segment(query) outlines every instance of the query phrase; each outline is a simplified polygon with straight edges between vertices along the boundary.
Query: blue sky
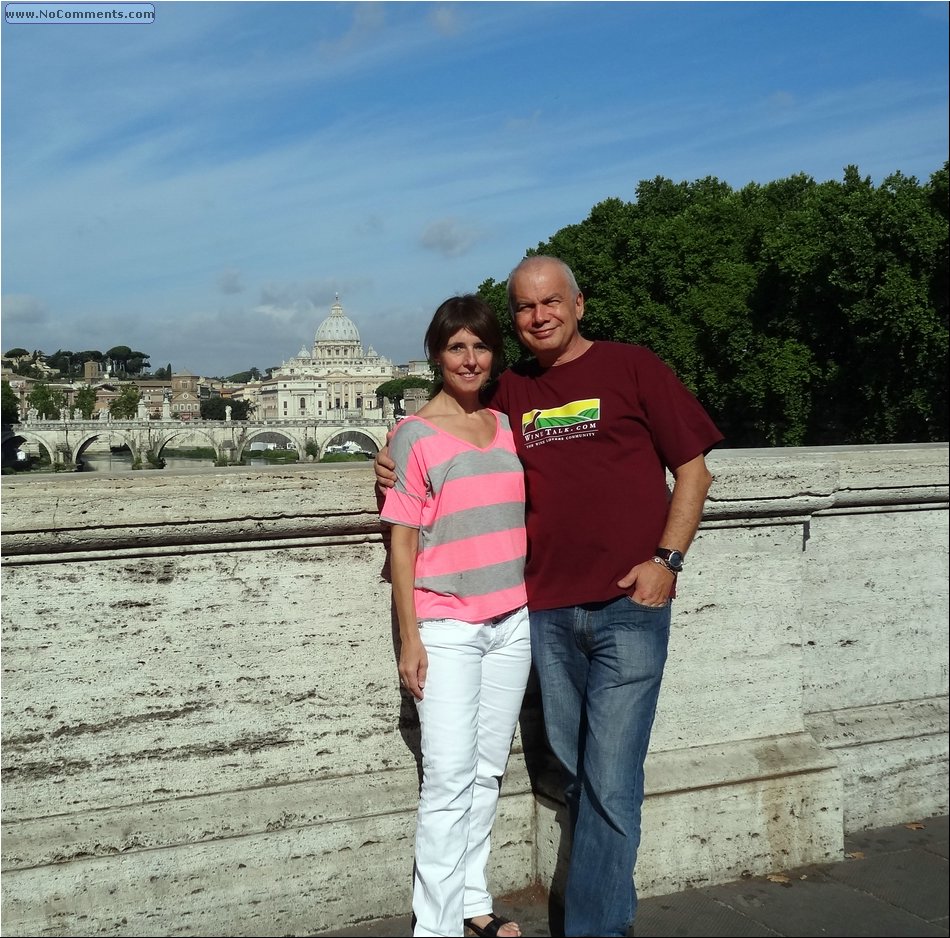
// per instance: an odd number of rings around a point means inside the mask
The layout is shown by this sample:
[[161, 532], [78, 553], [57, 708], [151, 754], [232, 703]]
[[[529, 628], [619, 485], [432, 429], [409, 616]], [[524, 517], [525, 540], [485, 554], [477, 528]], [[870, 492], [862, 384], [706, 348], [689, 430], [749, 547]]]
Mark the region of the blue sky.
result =
[[422, 357], [422, 335], [435, 308], [448, 295], [475, 290], [488, 277], [502, 281], [524, 253], [611, 196], [633, 201], [638, 182], [660, 175], [678, 181], [714, 176], [738, 188], [803, 172], [819, 180], [840, 179], [849, 163], [878, 183], [895, 170], [924, 181], [948, 159], [948, 4], [941, 2], [756, 3], [496, 2], [487, 3], [159, 2], [152, 25], [67, 23], [2, 25], [2, 348], [103, 350], [120, 343], [151, 355], [151, 364], [213, 376], [277, 365], [310, 344], [336, 293], [367, 344], [398, 363]]

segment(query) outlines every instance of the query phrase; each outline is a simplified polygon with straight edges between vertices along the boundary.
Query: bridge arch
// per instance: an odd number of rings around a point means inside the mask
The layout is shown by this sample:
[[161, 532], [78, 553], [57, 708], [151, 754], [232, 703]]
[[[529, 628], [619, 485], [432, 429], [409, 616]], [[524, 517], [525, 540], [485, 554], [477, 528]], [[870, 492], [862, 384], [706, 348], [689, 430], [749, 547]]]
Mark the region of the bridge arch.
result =
[[118, 428], [111, 428], [107, 426], [99, 430], [84, 433], [80, 436], [79, 441], [72, 449], [70, 456], [71, 462], [78, 466], [81, 457], [91, 444], [104, 437], [111, 439], [118, 439], [122, 445], [127, 445], [131, 453], [133, 461], [140, 457], [138, 441], [134, 433], [127, 433]]
[[141, 466], [146, 459], [154, 465], [160, 463], [162, 451], [179, 436], [188, 435], [213, 447], [218, 464], [242, 462], [254, 441], [282, 438], [296, 451], [299, 460], [325, 455], [328, 448], [354, 442], [359, 450], [374, 455], [386, 442], [392, 421], [355, 420], [345, 423], [309, 420], [268, 421], [256, 424], [249, 421], [201, 421], [81, 419], [65, 419], [56, 421], [30, 421], [12, 426], [5, 431], [16, 434], [17, 438], [49, 455], [52, 463], [77, 462], [93, 441], [105, 439], [126, 445], [132, 453], [133, 465]]
[[214, 435], [200, 426], [196, 426], [188, 422], [184, 422], [179, 426], [172, 429], [162, 429], [152, 443], [151, 439], [149, 451], [156, 462], [161, 461], [162, 453], [166, 446], [179, 437], [185, 436], [193, 438], [198, 437], [207, 443], [208, 447], [212, 449], [215, 455], [213, 459], [217, 462], [223, 459], [223, 443], [215, 439]]
[[14, 446], [18, 450], [23, 443], [25, 443], [35, 446], [46, 454], [51, 464], [55, 464], [56, 460], [56, 454], [55, 447], [41, 435], [18, 427], [16, 431], [11, 431], [9, 436], [5, 435], [4, 444], [5, 449], [9, 446]]
[[356, 444], [360, 449], [371, 457], [375, 456], [381, 447], [379, 442], [371, 432], [358, 428], [341, 428], [341, 429], [331, 434], [324, 442], [320, 452], [321, 458], [331, 451], [331, 447], [342, 446], [348, 443]]
[[245, 456], [251, 452], [251, 445], [265, 437], [279, 436], [283, 438], [294, 446], [297, 451], [298, 460], [304, 458], [306, 454], [306, 445], [307, 441], [306, 430], [302, 433], [295, 432], [294, 428], [282, 426], [265, 426], [246, 431], [238, 443], [234, 458], [236, 462], [241, 462]]

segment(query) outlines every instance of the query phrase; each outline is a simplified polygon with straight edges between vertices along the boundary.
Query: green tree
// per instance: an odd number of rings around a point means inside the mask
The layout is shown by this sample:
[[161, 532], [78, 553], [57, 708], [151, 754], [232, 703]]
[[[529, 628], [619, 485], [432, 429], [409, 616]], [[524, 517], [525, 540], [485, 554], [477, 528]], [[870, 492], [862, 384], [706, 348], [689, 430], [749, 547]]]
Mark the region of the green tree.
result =
[[13, 390], [8, 381], [2, 380], [2, 407], [0, 407], [0, 420], [4, 425], [9, 424], [15, 424], [19, 422], [19, 403], [17, 395]]
[[105, 358], [112, 362], [113, 372], [118, 375], [124, 375], [126, 372], [126, 364], [133, 354], [132, 349], [128, 346], [122, 345], [118, 345], [109, 349], [105, 354]]
[[65, 406], [66, 400], [64, 393], [60, 390], [53, 388], [45, 382], [39, 382], [33, 386], [27, 396], [29, 406], [36, 409], [40, 419], [59, 419], [62, 410]]
[[46, 364], [53, 368], [57, 369], [67, 379], [71, 377], [75, 367], [74, 360], [74, 353], [69, 350], [59, 350], [46, 357]]
[[249, 401], [228, 399], [220, 396], [215, 396], [202, 401], [200, 405], [200, 415], [202, 419], [221, 420], [226, 419], [226, 407], [231, 406], [231, 420], [247, 420], [253, 408]]
[[118, 345], [111, 348], [105, 353], [105, 357], [112, 362], [114, 373], [118, 376], [138, 375], [148, 366], [150, 357], [147, 353], [132, 350], [128, 345]]
[[102, 352], [95, 350], [84, 350], [72, 354], [72, 366], [73, 374], [79, 377], [83, 376], [86, 363], [92, 361], [102, 366], [105, 357]]
[[408, 376], [406, 377], [398, 378], [385, 382], [376, 388], [377, 396], [389, 399], [397, 413], [401, 412], [401, 403], [406, 389], [418, 387], [431, 392], [433, 388], [433, 381], [417, 376]]
[[25, 356], [20, 356], [13, 368], [14, 373], [21, 376], [37, 379], [42, 381], [46, 379], [46, 373], [39, 368], [37, 363], [44, 361], [44, 354], [40, 351], [28, 352], [22, 349], [17, 349], [13, 351], [25, 352]]
[[236, 383], [247, 383], [253, 380], [259, 380], [261, 377], [261, 371], [254, 366], [246, 371], [240, 372], [227, 377], [225, 380]]
[[3, 357], [9, 359], [26, 357], [30, 354], [28, 350], [18, 347], [16, 347], [6, 352]]
[[109, 405], [110, 414], [117, 419], [132, 419], [136, 417], [140, 395], [139, 389], [134, 385], [128, 384], [122, 386], [117, 397], [112, 400]]
[[507, 281], [497, 282], [490, 278], [480, 285], [477, 292], [488, 304], [495, 313], [502, 331], [504, 350], [504, 364], [514, 363], [524, 357], [525, 351], [518, 340], [508, 308], [507, 297]]
[[84, 385], [77, 393], [75, 397], [75, 405], [79, 410], [85, 419], [90, 419], [95, 409], [97, 397], [96, 391], [91, 385]]
[[125, 363], [126, 373], [130, 375], [134, 374], [138, 375], [142, 374], [143, 370], [148, 368], [149, 364], [149, 356], [145, 353], [137, 351], [133, 351]]
[[774, 326], [777, 332], [792, 333], [812, 351], [818, 371], [814, 398], [822, 403], [811, 410], [807, 442], [818, 444], [903, 442], [945, 439], [947, 418], [946, 366], [947, 346], [946, 266], [947, 214], [935, 211], [932, 196], [946, 178], [946, 167], [922, 187], [914, 180], [894, 173], [877, 189], [853, 167], [847, 167], [843, 181], [816, 184], [763, 243], [768, 266], [766, 279]]
[[[925, 185], [896, 172], [877, 187], [849, 166], [840, 181], [818, 183], [804, 174], [737, 190], [711, 176], [688, 184], [659, 177], [639, 184], [635, 203], [613, 198], [594, 206], [587, 220], [562, 229], [527, 254], [555, 254], [570, 264], [585, 295], [584, 334], [590, 338], [644, 344], [666, 360], [707, 407], [732, 446], [931, 441], [946, 439], [948, 412], [945, 374], [948, 344], [948, 167], [946, 163]], [[486, 280], [478, 290], [497, 311], [508, 336], [503, 283]]]

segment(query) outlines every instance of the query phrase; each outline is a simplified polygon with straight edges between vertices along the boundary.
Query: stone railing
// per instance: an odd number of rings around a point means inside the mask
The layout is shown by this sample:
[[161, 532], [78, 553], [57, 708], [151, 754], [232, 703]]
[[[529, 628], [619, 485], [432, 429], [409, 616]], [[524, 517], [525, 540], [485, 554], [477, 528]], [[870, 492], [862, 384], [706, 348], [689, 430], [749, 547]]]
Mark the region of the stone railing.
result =
[[[408, 911], [418, 773], [418, 734], [413, 705], [398, 692], [384, 537], [378, 524], [370, 468], [293, 467], [162, 472], [103, 478], [80, 474], [3, 479], [3, 932], [8, 935], [229, 935], [308, 934]], [[708, 459], [716, 479], [675, 605], [671, 652], [648, 764], [643, 843], [636, 877], [643, 896], [841, 857], [844, 832], [947, 813], [948, 446], [927, 446], [717, 451]], [[492, 882], [499, 894], [535, 883], [558, 889], [564, 853], [563, 812], [540, 725], [538, 695], [530, 686], [493, 837]]]

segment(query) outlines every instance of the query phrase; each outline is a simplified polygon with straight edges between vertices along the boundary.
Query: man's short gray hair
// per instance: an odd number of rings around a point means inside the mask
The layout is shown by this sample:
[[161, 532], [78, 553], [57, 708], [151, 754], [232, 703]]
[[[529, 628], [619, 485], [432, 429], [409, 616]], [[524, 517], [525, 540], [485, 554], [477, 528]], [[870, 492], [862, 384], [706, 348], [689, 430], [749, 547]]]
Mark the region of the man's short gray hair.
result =
[[573, 272], [569, 266], [561, 259], [552, 255], [534, 255], [523, 259], [510, 271], [507, 282], [507, 298], [509, 313], [514, 314], [512, 299], [512, 281], [515, 275], [522, 269], [541, 263], [553, 263], [557, 265], [567, 280], [572, 292], [571, 300], [575, 299], [581, 292]]

